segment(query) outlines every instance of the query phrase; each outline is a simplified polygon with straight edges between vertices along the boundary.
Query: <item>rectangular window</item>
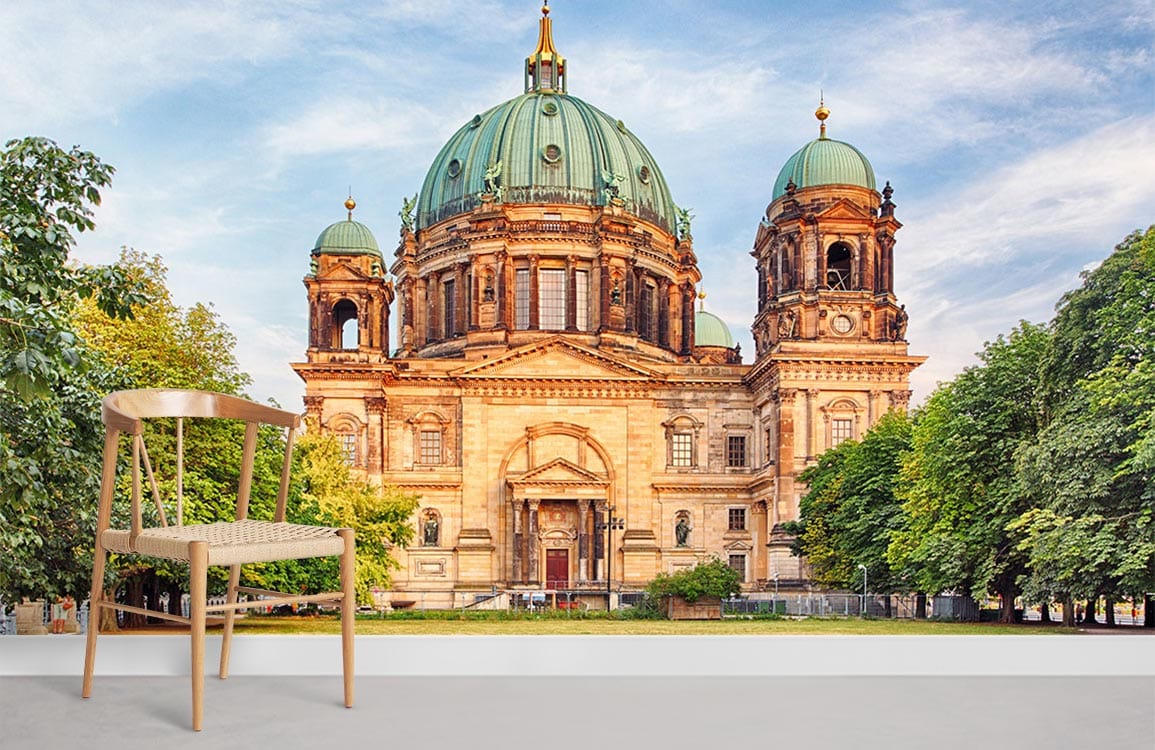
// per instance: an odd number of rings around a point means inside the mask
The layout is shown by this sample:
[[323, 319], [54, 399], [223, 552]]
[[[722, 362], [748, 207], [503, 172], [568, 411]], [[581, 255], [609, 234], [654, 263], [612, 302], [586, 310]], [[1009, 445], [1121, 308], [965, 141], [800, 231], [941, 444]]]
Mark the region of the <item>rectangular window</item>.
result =
[[680, 467], [688, 467], [693, 465], [692, 435], [689, 433], [676, 433], [671, 436], [671, 450], [670, 465]]
[[845, 441], [853, 438], [853, 421], [850, 419], [833, 419], [831, 425], [831, 447], [834, 447]]
[[746, 554], [730, 554], [728, 557], [728, 566], [739, 574], [741, 582], [746, 582]]
[[338, 438], [345, 463], [351, 466], [356, 465], [357, 444], [357, 439], [355, 434], [351, 433], [339, 433]]
[[638, 325], [638, 333], [644, 340], [653, 341], [653, 316], [652, 311], [654, 292], [653, 287], [648, 285], [642, 285], [639, 296], [638, 307], [636, 314]]
[[747, 465], [746, 456], [746, 435], [729, 435], [727, 438], [727, 467], [743, 467]]
[[539, 327], [544, 330], [561, 330], [565, 328], [565, 283], [566, 271], [562, 269], [540, 269], [539, 274]]
[[731, 531], [742, 531], [746, 530], [746, 508], [730, 508], [728, 512], [728, 529]]
[[455, 280], [449, 280], [443, 283], [443, 322], [444, 338], [448, 339], [453, 337], [456, 333], [456, 324], [455, 315], [456, 311], [455, 284]]
[[773, 432], [769, 428], [765, 430], [765, 456], [764, 465], [768, 465], [772, 463], [774, 452]]
[[517, 269], [515, 275], [515, 330], [527, 330], [529, 326], [529, 269]]
[[575, 272], [576, 317], [575, 322], [576, 328], [581, 331], [590, 331], [589, 286], [589, 271], [579, 270]]
[[422, 430], [419, 434], [419, 463], [426, 465], [437, 465], [442, 463], [442, 432], [435, 430]]

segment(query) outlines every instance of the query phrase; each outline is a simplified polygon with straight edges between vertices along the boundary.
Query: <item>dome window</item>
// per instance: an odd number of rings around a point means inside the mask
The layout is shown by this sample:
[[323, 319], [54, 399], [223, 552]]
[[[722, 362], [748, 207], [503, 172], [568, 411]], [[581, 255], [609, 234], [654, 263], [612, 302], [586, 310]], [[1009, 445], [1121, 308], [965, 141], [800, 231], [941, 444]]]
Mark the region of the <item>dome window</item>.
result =
[[643, 165], [638, 168], [638, 176], [640, 180], [643, 184], [649, 184], [651, 175], [650, 171], [648, 167]]
[[558, 114], [559, 109], [557, 103], [552, 100], [546, 100], [543, 104], [541, 109], [544, 114], [548, 116], [554, 116]]
[[470, 127], [475, 128], [479, 127], [482, 122], [482, 118], [480, 114], [476, 114], [470, 122]]
[[455, 178], [459, 176], [461, 172], [461, 163], [458, 159], [454, 159], [449, 162], [447, 169], [447, 173], [450, 178]]
[[561, 147], [555, 144], [549, 144], [542, 149], [542, 157], [544, 161], [550, 164], [556, 164], [562, 159], [562, 151]]

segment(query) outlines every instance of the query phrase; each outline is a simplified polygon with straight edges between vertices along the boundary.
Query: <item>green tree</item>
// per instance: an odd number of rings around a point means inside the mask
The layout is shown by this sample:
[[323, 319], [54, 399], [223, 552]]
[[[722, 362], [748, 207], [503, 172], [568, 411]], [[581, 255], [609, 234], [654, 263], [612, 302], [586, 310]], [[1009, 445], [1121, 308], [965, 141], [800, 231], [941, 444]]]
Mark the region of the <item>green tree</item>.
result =
[[[1046, 361], [1049, 422], [1036, 441], [1023, 450], [1019, 467], [1023, 489], [1033, 497], [1037, 509], [1024, 514], [1013, 527], [1024, 537], [1020, 547], [1031, 559], [1027, 588], [1038, 596], [1086, 598], [1136, 596], [1155, 590], [1155, 392], [1155, 227], [1127, 237], [1099, 267], [1085, 274], [1082, 286], [1064, 296], [1053, 324], [1054, 336]], [[1152, 611], [1149, 600], [1145, 610], [1149, 624]]]
[[43, 137], [8, 141], [0, 152], [0, 561], [0, 595], [9, 600], [18, 596], [69, 594], [81, 598], [88, 586], [102, 436], [98, 399], [111, 383], [108, 374], [75, 333], [71, 316], [79, 299], [89, 299], [110, 316], [124, 319], [144, 296], [121, 267], [84, 267], [68, 261], [75, 233], [93, 229], [93, 207], [100, 203], [100, 188], [108, 186], [113, 170], [92, 154], [76, 148], [65, 150]]
[[892, 567], [913, 581], [917, 589], [931, 593], [953, 591], [979, 597], [996, 592], [1001, 599], [1000, 621], [1011, 622], [1020, 579], [1026, 569], [1026, 556], [1018, 545], [1020, 538], [1008, 525], [1032, 507], [1032, 497], [1025, 492], [1015, 470], [1017, 451], [1036, 437], [1043, 420], [1039, 403], [1042, 363], [1051, 336], [1045, 327], [1023, 322], [1009, 335], [988, 343], [980, 354], [981, 364], [969, 368], [953, 381], [940, 387], [916, 415], [911, 452], [906, 456], [897, 493], [903, 502], [905, 525], [894, 534], [886, 555]]
[[391, 582], [391, 570], [400, 567], [390, 552], [395, 545], [406, 546], [416, 533], [411, 519], [418, 506], [419, 497], [391, 486], [379, 487], [354, 475], [345, 459], [342, 448], [334, 436], [310, 432], [300, 439], [297, 452], [300, 456], [301, 497], [306, 507], [315, 508], [317, 516], [326, 525], [352, 528], [356, 534], [357, 557], [356, 585], [358, 601], [364, 605], [372, 602], [371, 590], [375, 587], [387, 588]]
[[807, 556], [815, 581], [820, 585], [835, 588], [854, 588], [861, 579], [860, 565], [865, 565], [873, 590], [883, 592], [911, 589], [907, 583], [893, 575], [885, 555], [893, 533], [903, 524], [902, 507], [894, 492], [904, 457], [911, 444], [911, 422], [903, 412], [887, 413], [859, 442], [847, 441], [820, 456], [817, 463], [804, 471], [800, 478], [810, 487], [800, 504], [800, 520], [786, 529], [797, 536], [796, 551]]
[[[91, 300], [83, 300], [73, 314], [77, 330], [112, 374], [113, 390], [129, 388], [186, 388], [242, 395], [252, 380], [240, 369], [235, 356], [235, 338], [210, 307], [198, 303], [186, 309], [175, 304], [167, 284], [167, 271], [161, 258], [123, 248], [117, 265], [146, 293], [148, 303], [133, 305], [130, 319], [111, 317]], [[183, 520], [188, 523], [210, 523], [234, 518], [244, 425], [226, 420], [184, 420]], [[168, 592], [170, 610], [176, 612], [188, 576], [177, 564], [160, 561], [150, 566], [121, 567], [114, 555], [108, 568], [117, 575], [127, 603], [142, 607], [145, 596], [155, 610], [161, 592]], [[250, 517], [271, 519], [284, 447], [284, 436], [272, 427], [261, 431], [256, 457]], [[150, 420], [146, 425], [146, 442], [170, 519], [176, 517], [176, 425], [174, 420]], [[308, 589], [316, 574], [310, 561], [294, 561], [281, 565], [251, 565], [243, 569], [243, 584], [267, 589], [273, 580], [293, 591]], [[128, 477], [122, 477], [121, 500], [115, 506], [114, 524], [128, 524]], [[225, 569], [211, 570], [212, 587], [219, 591], [226, 583]], [[150, 522], [157, 522], [153, 506], [144, 505]], [[143, 625], [142, 617], [127, 616], [129, 625]]]

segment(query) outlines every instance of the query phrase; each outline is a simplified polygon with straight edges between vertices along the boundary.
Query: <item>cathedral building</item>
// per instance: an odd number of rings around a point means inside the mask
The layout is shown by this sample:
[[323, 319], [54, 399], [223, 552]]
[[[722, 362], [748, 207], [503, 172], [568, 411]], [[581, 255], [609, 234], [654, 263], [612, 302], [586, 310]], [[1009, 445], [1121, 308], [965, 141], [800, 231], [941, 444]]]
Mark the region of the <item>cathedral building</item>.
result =
[[795, 477], [825, 449], [860, 436], [888, 410], [907, 408], [910, 372], [924, 360], [907, 352], [906, 315], [893, 289], [893, 248], [898, 228], [889, 183], [879, 193], [871, 164], [855, 147], [826, 136], [827, 108], [818, 108], [819, 135], [786, 160], [770, 193], [764, 219], [755, 227], [749, 293], [757, 296], [752, 363], [746, 364], [725, 323], [704, 309], [689, 214], [676, 205], [656, 160], [624, 122], [568, 93], [569, 64], [555, 49], [548, 6], [543, 9], [537, 46], [525, 62], [524, 93], [471, 118], [436, 155], [416, 199], [403, 204], [399, 245], [387, 260], [369, 229], [348, 215], [319, 234], [308, 274], [309, 338], [306, 362], [293, 364], [306, 386], [305, 406], [312, 423], [340, 438], [350, 463], [371, 479], [419, 494], [415, 543], [394, 551], [403, 568], [394, 575], [394, 598], [420, 599], [426, 606], [458, 606], [487, 591], [562, 592], [604, 608], [610, 591], [640, 589], [655, 576], [717, 556], [739, 571], [747, 589], [802, 586], [807, 574], [780, 525], [796, 518], [803, 490]]

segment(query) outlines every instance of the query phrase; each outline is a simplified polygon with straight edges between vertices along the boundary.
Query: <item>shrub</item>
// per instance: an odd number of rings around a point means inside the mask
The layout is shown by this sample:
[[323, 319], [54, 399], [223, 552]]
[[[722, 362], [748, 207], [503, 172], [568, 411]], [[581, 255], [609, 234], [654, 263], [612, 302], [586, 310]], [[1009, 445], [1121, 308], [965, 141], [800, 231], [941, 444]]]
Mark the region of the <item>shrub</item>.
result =
[[658, 599], [665, 596], [677, 596], [691, 603], [704, 596], [723, 598], [732, 597], [740, 592], [741, 576], [719, 558], [715, 557], [708, 561], [701, 563], [690, 569], [681, 570], [673, 574], [659, 574], [647, 587], [647, 593], [653, 598]]

